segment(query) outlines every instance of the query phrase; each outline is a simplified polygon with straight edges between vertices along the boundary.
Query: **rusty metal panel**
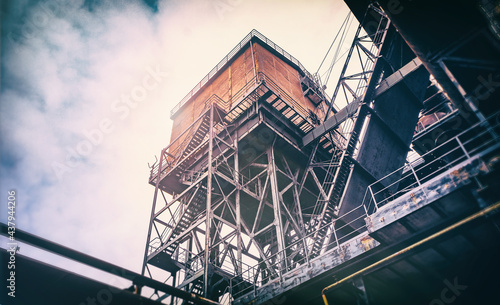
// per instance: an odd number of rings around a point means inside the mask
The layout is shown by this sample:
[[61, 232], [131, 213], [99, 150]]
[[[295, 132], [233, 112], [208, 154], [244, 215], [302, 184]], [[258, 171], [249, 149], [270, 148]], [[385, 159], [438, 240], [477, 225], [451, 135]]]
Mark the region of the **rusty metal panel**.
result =
[[[214, 95], [218, 96], [221, 100], [217, 102], [222, 110], [229, 111], [234, 105], [242, 97], [241, 92], [249, 82], [255, 81], [255, 76], [259, 73], [263, 73], [268, 77], [298, 104], [308, 111], [316, 112], [316, 106], [308, 99], [304, 97], [301, 85], [300, 78], [301, 73], [296, 67], [282, 59], [279, 55], [268, 49], [258, 40], [252, 43], [252, 49], [249, 43], [241, 49], [241, 51], [228, 60], [227, 65], [223, 67], [186, 102], [181, 107], [173, 118], [173, 124], [171, 136], [171, 142], [175, 139], [199, 117], [210, 102], [206, 102]], [[184, 141], [190, 136], [188, 132], [174, 143], [172, 143], [168, 152], [172, 152], [182, 146]]]
[[[228, 111], [231, 105], [229, 102], [234, 94], [240, 90], [246, 83], [252, 79], [253, 75], [253, 67], [251, 53], [249, 46], [238, 57], [234, 58], [232, 63], [229, 65], [201, 89], [196, 94], [196, 95], [181, 108], [173, 119], [173, 124], [171, 136], [171, 140], [176, 139], [178, 135], [182, 133], [203, 111], [208, 106], [207, 101], [212, 95], [216, 95], [228, 103], [219, 105], [224, 110]], [[179, 142], [170, 147], [172, 151], [182, 142], [183, 138], [177, 141]], [[251, 77], [246, 75], [251, 73]]]
[[[197, 95], [188, 105], [192, 107], [191, 118], [191, 122], [201, 114], [205, 108], [205, 103], [212, 94], [211, 86], [209, 85], [204, 90], [200, 90], [200, 91]], [[188, 119], [188, 117], [186, 117], [182, 119]]]
[[229, 107], [232, 107], [233, 104], [238, 102], [239, 97], [236, 97], [234, 101], [233, 98], [248, 82], [252, 81], [254, 76], [253, 67], [253, 62], [251, 50], [250, 48], [247, 48], [243, 54], [235, 60], [235, 61], [231, 66], [231, 83], [230, 87], [231, 92], [230, 97], [230, 103]]
[[[173, 122], [171, 136], [170, 142], [175, 139], [193, 122], [192, 114], [191, 105], [187, 105], [189, 106], [181, 110], [176, 118]], [[181, 137], [178, 141], [170, 146], [169, 150], [170, 152], [174, 151], [178, 148], [179, 144], [185, 140], [187, 133]]]
[[246, 50], [244, 54], [245, 58], [245, 70], [246, 80], [249, 81], [254, 77], [256, 73], [255, 68], [253, 54], [251, 49], [250, 48]]
[[[230, 73], [232, 69], [230, 65], [227, 70], [224, 71], [216, 78], [213, 81], [209, 86], [206, 91], [208, 92], [209, 96], [209, 97], [214, 94], [218, 95], [221, 98], [226, 101], [229, 99], [231, 73]], [[203, 103], [205, 102], [204, 100]]]
[[316, 113], [316, 106], [308, 99], [304, 97], [300, 81], [300, 75], [297, 70], [259, 44], [255, 43], [254, 46], [256, 55], [258, 71], [263, 73], [272, 80], [298, 103], [306, 109]]

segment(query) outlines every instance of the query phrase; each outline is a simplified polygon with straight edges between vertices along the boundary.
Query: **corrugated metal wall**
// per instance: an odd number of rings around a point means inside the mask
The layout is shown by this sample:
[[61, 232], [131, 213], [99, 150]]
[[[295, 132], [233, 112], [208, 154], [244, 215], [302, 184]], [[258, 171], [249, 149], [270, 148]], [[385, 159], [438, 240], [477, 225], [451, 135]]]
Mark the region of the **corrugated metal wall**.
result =
[[316, 107], [309, 99], [304, 97], [300, 81], [300, 75], [297, 70], [285, 62], [257, 43], [254, 43], [254, 50], [256, 59], [257, 71], [263, 73], [273, 81], [302, 106], [306, 109], [308, 109], [316, 113]]
[[[223, 109], [227, 111], [231, 107], [232, 97], [237, 92], [254, 77], [254, 71], [250, 45], [241, 54], [235, 58], [232, 63], [223, 70], [200, 90], [198, 91], [196, 95], [177, 112], [173, 120], [173, 124], [171, 136], [171, 142], [175, 139], [199, 117], [207, 107], [206, 102], [212, 95], [216, 95], [228, 103], [219, 105]], [[173, 151], [189, 134], [185, 134], [175, 144], [171, 146], [170, 150]]]
[[[304, 97], [300, 81], [300, 74], [298, 70], [290, 65], [267, 49], [260, 42], [252, 41], [252, 48], [249, 44], [222, 70], [202, 88], [185, 104], [180, 109], [173, 118], [173, 124], [171, 136], [171, 141], [175, 140], [186, 129], [201, 115], [206, 108], [206, 102], [212, 95], [216, 95], [222, 99], [225, 103], [219, 103], [222, 109], [229, 111], [235, 102], [236, 104], [242, 95], [232, 99], [247, 83], [255, 81], [255, 76], [259, 73], [264, 73], [266, 78], [270, 79], [306, 110], [310, 110], [316, 113], [316, 107], [309, 99]], [[186, 133], [170, 147], [169, 151], [172, 152], [190, 135]]]

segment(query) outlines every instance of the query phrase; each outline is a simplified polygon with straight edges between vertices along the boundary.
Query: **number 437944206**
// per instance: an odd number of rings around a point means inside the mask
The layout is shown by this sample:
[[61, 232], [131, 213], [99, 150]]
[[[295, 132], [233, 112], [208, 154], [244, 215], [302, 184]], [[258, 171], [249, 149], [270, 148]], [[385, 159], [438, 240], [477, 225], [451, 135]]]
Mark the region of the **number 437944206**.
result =
[[16, 191], [12, 190], [8, 192], [9, 196], [8, 197], [8, 234], [11, 236], [9, 237], [12, 241], [14, 239], [15, 227], [15, 215], [16, 201], [15, 192]]

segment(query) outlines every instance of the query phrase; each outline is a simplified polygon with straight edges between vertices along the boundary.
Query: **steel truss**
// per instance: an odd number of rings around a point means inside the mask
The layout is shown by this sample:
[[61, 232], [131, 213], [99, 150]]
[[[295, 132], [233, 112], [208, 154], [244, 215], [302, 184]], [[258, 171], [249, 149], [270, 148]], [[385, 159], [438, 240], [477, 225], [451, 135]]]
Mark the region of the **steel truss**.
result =
[[[338, 213], [344, 189], [348, 182], [370, 110], [376, 87], [380, 82], [386, 63], [380, 60], [390, 22], [377, 6], [371, 4], [366, 14], [377, 20], [375, 30], [368, 34], [362, 30], [368, 25], [361, 23], [352, 44], [338, 84], [333, 95], [334, 100], [342, 91], [346, 105], [344, 118], [337, 125], [313, 140], [310, 146], [301, 147], [302, 137], [316, 128], [308, 114], [266, 75], [260, 73], [242, 89], [229, 112], [221, 111], [226, 102], [214, 95], [209, 99], [203, 112], [173, 143], [181, 144], [163, 149], [159, 161], [152, 168], [150, 183], [155, 185], [155, 190], [143, 272], [155, 278], [160, 274], [174, 286], [222, 302], [227, 302], [272, 281], [283, 281], [283, 275], [358, 234], [355, 227], [366, 211], [354, 210], [344, 215]], [[330, 115], [338, 115], [331, 102], [325, 122]], [[357, 67], [357, 73], [347, 74]], [[164, 295], [157, 298], [164, 299], [170, 296]], [[178, 301], [171, 297], [172, 304]]]
[[[382, 54], [382, 47], [391, 22], [381, 9], [375, 4], [370, 4], [363, 20], [359, 25], [350, 48], [337, 85], [332, 96], [332, 101], [351, 105], [350, 111], [336, 129], [332, 129], [315, 141], [308, 168], [303, 178], [304, 180], [311, 176], [316, 184], [320, 194], [308, 219], [308, 232], [315, 232], [313, 237], [314, 241], [308, 249], [310, 256], [314, 258], [331, 247], [324, 247], [330, 244], [335, 232], [334, 226], [338, 223], [333, 219], [338, 218], [342, 194], [347, 183], [361, 138], [367, 112], [363, 105], [370, 105], [374, 99], [375, 88], [379, 83], [382, 73], [382, 63], [378, 61]], [[331, 149], [331, 160], [319, 162], [315, 160], [318, 147]], [[336, 111], [330, 106], [325, 122], [331, 114], [335, 115]], [[374, 26], [372, 33], [368, 34], [363, 30]], [[352, 74], [347, 72], [358, 71]], [[316, 177], [323, 176], [321, 180]]]
[[[279, 277], [285, 270], [291, 270], [305, 255], [303, 244], [292, 248], [285, 246], [304, 240], [305, 232], [298, 192], [307, 191], [306, 187], [300, 185], [299, 176], [303, 174], [304, 163], [301, 169], [281, 146], [291, 144], [277, 134], [274, 128], [284, 128], [281, 124], [288, 121], [303, 134], [312, 128], [309, 118], [303, 116], [304, 111], [276, 86], [272, 79], [260, 72], [256, 82], [252, 83], [250, 92], [227, 114], [218, 106], [223, 102], [215, 95], [206, 102], [207, 107], [188, 129], [162, 151], [159, 162], [152, 167], [150, 183], [155, 185], [153, 207], [144, 262], [144, 273], [156, 279], [161, 268], [163, 277], [177, 287], [215, 299], [229, 292], [229, 284], [239, 284], [231, 293], [235, 293], [254, 285], [256, 281], [267, 281]], [[168, 184], [173, 178], [184, 187], [181, 191], [171, 196], [173, 186]], [[257, 115], [257, 127], [246, 130], [244, 123]], [[251, 277], [242, 275], [255, 264], [260, 268]], [[256, 137], [258, 141], [244, 140], [245, 137]], [[274, 118], [264, 122], [264, 116]], [[250, 115], [238, 117], [245, 111]], [[159, 299], [169, 297], [163, 294]]]

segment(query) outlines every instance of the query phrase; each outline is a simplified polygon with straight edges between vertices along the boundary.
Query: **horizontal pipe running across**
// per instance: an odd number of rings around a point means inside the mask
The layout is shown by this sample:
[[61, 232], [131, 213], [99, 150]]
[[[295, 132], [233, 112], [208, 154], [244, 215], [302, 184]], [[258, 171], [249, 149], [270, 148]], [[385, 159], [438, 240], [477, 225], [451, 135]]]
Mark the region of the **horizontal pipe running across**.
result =
[[[136, 285], [140, 287], [146, 286], [156, 290], [164, 292], [173, 296], [181, 298], [185, 300], [194, 302], [196, 304], [218, 305], [218, 303], [195, 294], [184, 291], [166, 284], [141, 275], [137, 273], [124, 268], [85, 254], [50, 241], [34, 235], [19, 229], [16, 229], [16, 239], [46, 251], [51, 252], [56, 254], [86, 265], [132, 281]], [[0, 234], [7, 236], [8, 230], [7, 225], [3, 223], [0, 223]]]

